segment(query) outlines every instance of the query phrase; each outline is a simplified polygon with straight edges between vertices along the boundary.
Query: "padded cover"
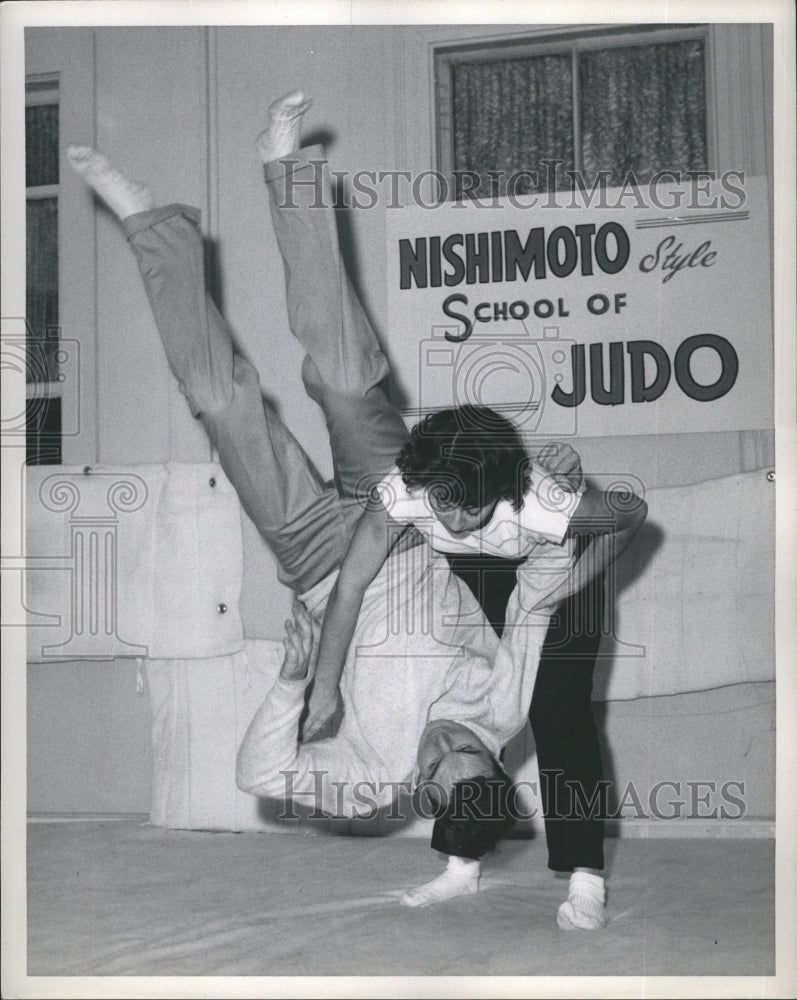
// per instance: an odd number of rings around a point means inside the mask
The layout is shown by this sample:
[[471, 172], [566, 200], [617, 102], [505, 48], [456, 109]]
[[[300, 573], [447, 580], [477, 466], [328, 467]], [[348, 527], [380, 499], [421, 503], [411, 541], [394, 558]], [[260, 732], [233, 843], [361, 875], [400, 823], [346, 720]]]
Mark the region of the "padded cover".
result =
[[107, 659], [117, 656], [168, 658], [210, 657], [226, 655], [243, 649], [243, 631], [239, 610], [243, 563], [240, 505], [235, 492], [218, 464], [168, 464], [124, 467], [93, 466], [87, 473], [83, 468], [43, 466], [28, 468], [25, 481], [27, 649], [29, 662], [63, 659]]

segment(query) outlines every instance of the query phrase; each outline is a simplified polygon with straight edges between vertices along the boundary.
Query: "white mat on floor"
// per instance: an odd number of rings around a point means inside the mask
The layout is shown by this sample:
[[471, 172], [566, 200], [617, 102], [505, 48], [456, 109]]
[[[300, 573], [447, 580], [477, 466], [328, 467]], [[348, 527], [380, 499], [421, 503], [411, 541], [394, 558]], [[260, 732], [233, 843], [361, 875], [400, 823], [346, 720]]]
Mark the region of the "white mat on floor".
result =
[[547, 870], [544, 841], [506, 841], [485, 864], [481, 893], [416, 911], [400, 906], [396, 896], [409, 885], [435, 877], [442, 863], [422, 840], [319, 835], [217, 834], [166, 831], [120, 823], [29, 826], [28, 839], [28, 970], [30, 975], [487, 975], [768, 975], [774, 968], [774, 842], [765, 840], [621, 840], [608, 842], [609, 925], [599, 933], [570, 934], [557, 929], [554, 915], [568, 884]]

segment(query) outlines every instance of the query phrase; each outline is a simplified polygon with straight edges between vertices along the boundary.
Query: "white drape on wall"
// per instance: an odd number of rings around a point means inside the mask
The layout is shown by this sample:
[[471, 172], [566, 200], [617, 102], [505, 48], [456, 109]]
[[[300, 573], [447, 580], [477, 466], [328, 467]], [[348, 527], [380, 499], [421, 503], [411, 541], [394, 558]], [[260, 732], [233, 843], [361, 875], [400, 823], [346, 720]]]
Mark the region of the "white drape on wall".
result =
[[27, 648], [29, 662], [111, 658], [119, 656], [200, 658], [227, 655], [243, 649], [243, 631], [239, 610], [243, 562], [240, 507], [236, 494], [218, 464], [171, 464], [83, 468], [43, 466], [26, 470], [26, 604], [28, 611]]
[[[774, 485], [763, 470], [682, 486], [648, 491], [649, 519], [641, 534], [617, 565], [618, 597], [613, 611], [614, 635], [605, 639], [595, 677], [595, 700], [622, 700], [699, 691], [747, 682], [770, 681], [774, 676]], [[282, 644], [273, 640], [247, 641], [243, 653], [200, 661], [184, 659], [152, 660], [146, 666], [153, 721], [153, 792], [151, 818], [155, 825], [177, 828], [293, 830], [296, 824], [275, 823], [281, 804], [261, 801], [238, 790], [235, 783], [235, 757], [246, 728], [277, 674], [282, 656]], [[521, 776], [533, 781], [536, 773], [524, 755]], [[424, 835], [423, 825], [417, 822], [406, 834]]]
[[613, 635], [603, 640], [593, 696], [602, 701], [703, 690], [731, 684], [774, 680], [775, 487], [766, 469], [679, 487], [653, 489], [646, 494], [650, 512], [644, 529], [617, 564], [618, 593], [613, 615]]

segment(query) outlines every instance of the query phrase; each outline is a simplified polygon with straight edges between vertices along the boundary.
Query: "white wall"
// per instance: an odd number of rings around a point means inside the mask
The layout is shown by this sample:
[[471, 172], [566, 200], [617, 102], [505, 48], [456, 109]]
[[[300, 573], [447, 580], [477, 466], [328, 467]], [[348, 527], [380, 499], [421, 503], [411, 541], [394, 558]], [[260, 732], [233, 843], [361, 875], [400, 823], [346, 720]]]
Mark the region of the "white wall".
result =
[[[220, 270], [219, 300], [244, 350], [260, 370], [263, 391], [278, 399], [281, 413], [325, 476], [331, 468], [320, 411], [305, 399], [299, 376], [300, 352], [287, 330], [281, 265], [277, 257], [254, 142], [272, 98], [299, 84], [316, 99], [307, 119], [308, 138], [325, 138], [333, 170], [427, 169], [433, 165], [431, 44], [507, 32], [506, 28], [436, 27], [321, 27], [39, 29], [27, 35], [28, 72], [62, 72], [62, 142], [96, 143], [134, 176], [150, 182], [158, 199], [187, 201], [200, 207]], [[119, 228], [63, 167], [62, 226], [63, 336], [79, 338], [84, 351], [80, 433], [64, 444], [66, 463], [207, 460], [211, 450], [171, 379], [135, 266]], [[29, 668], [29, 809], [36, 811], [140, 811], [148, 808], [146, 712], [135, 692], [134, 667], [121, 661], [111, 665], [36, 665]], [[742, 764], [755, 785], [758, 816], [774, 813], [772, 719], [773, 685], [751, 707], [744, 685], [721, 716], [712, 711], [713, 695], [693, 695], [606, 709], [606, 728], [616, 777], [637, 772], [642, 759], [679, 774], [708, 759], [734, 779]], [[771, 48], [760, 28], [728, 25], [712, 29], [712, 85], [716, 100], [717, 167], [771, 174]], [[685, 483], [774, 464], [771, 434], [698, 434], [582, 441], [584, 467], [601, 472], [633, 471], [650, 487]], [[342, 246], [353, 278], [390, 354], [386, 317], [383, 204], [341, 218]], [[246, 562], [242, 611], [248, 636], [277, 636], [289, 607], [289, 594], [276, 582], [272, 557], [245, 520]], [[724, 741], [728, 712], [733, 714], [735, 733], [750, 731], [752, 749]], [[677, 721], [690, 715], [703, 720], [685, 734]], [[91, 697], [102, 677], [102, 699]]]

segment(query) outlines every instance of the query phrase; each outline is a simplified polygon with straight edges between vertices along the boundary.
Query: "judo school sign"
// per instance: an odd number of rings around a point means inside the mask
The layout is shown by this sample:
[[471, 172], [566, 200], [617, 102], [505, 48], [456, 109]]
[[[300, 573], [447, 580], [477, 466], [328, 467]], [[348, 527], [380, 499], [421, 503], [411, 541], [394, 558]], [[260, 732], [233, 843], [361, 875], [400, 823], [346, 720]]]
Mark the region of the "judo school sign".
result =
[[404, 413], [414, 421], [421, 412], [466, 403], [489, 405], [507, 414], [527, 433], [549, 436], [670, 433], [768, 428], [773, 422], [773, 348], [770, 247], [765, 180], [749, 178], [731, 191], [703, 183], [698, 198], [692, 186], [674, 186], [658, 191], [657, 205], [608, 189], [597, 203], [598, 194], [557, 194], [558, 205], [452, 203], [432, 208], [414, 206], [388, 213], [388, 298], [390, 359], [409, 400]]

